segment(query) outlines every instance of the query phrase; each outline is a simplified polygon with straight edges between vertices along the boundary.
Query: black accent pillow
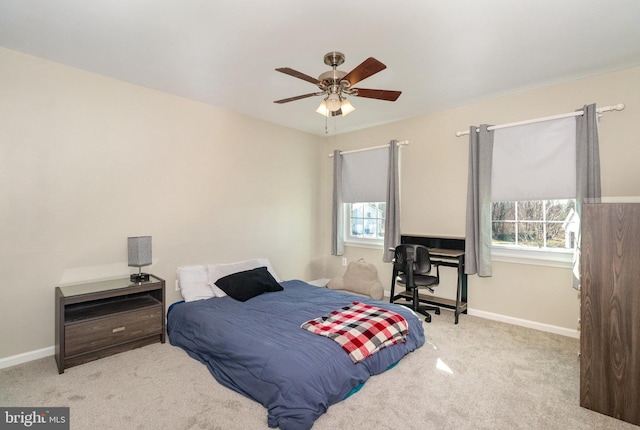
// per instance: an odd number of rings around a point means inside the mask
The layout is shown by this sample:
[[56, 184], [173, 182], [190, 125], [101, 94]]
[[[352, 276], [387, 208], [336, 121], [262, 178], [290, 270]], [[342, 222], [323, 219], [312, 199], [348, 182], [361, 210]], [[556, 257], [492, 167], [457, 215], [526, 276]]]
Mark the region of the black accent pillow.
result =
[[265, 292], [274, 292], [284, 290], [280, 285], [268, 271], [266, 267], [259, 267], [254, 269], [239, 272], [225, 276], [217, 280], [215, 284], [229, 296], [235, 299], [243, 302], [248, 300]]

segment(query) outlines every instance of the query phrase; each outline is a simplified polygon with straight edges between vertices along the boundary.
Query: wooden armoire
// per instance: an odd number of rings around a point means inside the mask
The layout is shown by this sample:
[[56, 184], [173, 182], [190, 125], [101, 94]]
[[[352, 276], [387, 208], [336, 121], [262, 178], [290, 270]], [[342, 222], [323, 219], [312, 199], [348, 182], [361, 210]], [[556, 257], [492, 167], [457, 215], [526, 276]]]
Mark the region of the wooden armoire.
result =
[[584, 407], [640, 426], [640, 203], [591, 203], [583, 205], [582, 217], [581, 288], [580, 385], [580, 405]]

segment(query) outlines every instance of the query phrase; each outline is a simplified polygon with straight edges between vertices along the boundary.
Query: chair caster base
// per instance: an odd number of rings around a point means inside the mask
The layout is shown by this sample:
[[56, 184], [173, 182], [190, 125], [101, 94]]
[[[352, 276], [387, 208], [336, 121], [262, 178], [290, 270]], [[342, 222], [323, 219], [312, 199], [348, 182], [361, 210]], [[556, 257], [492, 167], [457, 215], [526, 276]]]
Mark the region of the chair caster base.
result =
[[435, 314], [438, 315], [440, 315], [440, 309], [439, 308], [435, 310]]
[[431, 321], [431, 316], [429, 315], [427, 315], [425, 319], [425, 322], [430, 323]]

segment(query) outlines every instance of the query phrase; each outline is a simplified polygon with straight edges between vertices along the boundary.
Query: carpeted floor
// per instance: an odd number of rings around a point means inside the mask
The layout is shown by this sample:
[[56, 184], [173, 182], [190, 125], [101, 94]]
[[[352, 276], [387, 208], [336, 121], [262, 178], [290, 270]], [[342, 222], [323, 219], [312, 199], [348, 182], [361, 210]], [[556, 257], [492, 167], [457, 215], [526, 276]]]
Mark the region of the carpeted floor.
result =
[[[639, 429], [639, 427], [579, 407], [579, 383], [578, 340], [465, 315], [454, 326], [452, 313], [443, 311], [431, 324], [424, 324], [427, 340], [425, 346], [407, 356], [394, 368], [369, 380], [360, 392], [333, 406], [315, 422], [314, 430], [359, 429], [577, 429]], [[267, 410], [259, 404], [219, 385], [203, 365], [187, 356], [182, 350], [167, 343], [152, 345], [69, 369], [58, 376], [54, 358], [50, 357], [0, 371], [0, 406], [70, 406], [72, 430], [155, 429], [266, 429]]]

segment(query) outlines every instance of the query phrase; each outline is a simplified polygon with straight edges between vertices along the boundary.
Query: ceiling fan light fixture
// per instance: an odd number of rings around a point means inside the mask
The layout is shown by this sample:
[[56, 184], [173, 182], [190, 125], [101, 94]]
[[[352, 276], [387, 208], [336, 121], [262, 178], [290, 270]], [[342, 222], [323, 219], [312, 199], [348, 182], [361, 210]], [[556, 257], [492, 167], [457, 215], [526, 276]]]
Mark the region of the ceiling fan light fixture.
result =
[[328, 96], [325, 100], [327, 109], [332, 112], [335, 112], [341, 109], [341, 99], [338, 93], [332, 93], [328, 95]]
[[345, 116], [354, 111], [356, 109], [355, 108], [346, 98], [342, 100], [341, 107], [342, 116]]
[[318, 79], [288, 67], [276, 68], [275, 70], [316, 85], [320, 91], [274, 101], [274, 103], [282, 104], [314, 96], [322, 96], [323, 98], [316, 112], [326, 117], [333, 116], [347, 115], [355, 110], [345, 96], [357, 96], [372, 99], [382, 100], [394, 102], [402, 92], [396, 91], [374, 89], [352, 88], [355, 84], [385, 69], [384, 64], [371, 56], [347, 73], [336, 68], [344, 62], [344, 54], [337, 52], [331, 52], [325, 55], [324, 62], [333, 69], [320, 74]]
[[323, 100], [319, 106], [316, 110], [316, 112], [326, 117], [327, 117], [330, 115], [330, 111], [327, 109], [326, 102]]

